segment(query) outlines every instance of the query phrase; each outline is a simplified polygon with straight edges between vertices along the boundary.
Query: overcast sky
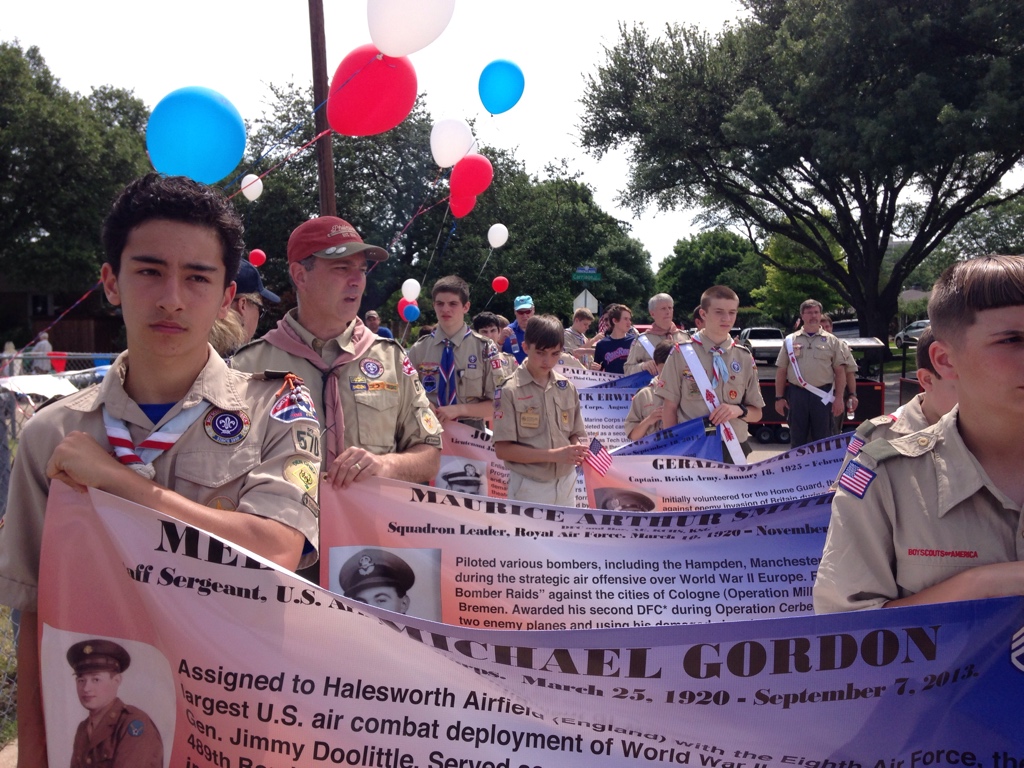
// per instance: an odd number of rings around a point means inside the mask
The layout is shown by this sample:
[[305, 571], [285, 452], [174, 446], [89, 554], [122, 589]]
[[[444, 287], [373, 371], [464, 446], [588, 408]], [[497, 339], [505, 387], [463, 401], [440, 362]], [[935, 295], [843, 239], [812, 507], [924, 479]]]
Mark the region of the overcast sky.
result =
[[[616, 43], [618, 22], [641, 22], [657, 33], [669, 22], [695, 24], [715, 33], [742, 12], [737, 0], [713, 2], [686, 0], [632, 0], [622, 3], [584, 3], [577, 0], [522, 0], [500, 3], [489, 0], [457, 0], [451, 24], [433, 44], [410, 56], [432, 117], [477, 118], [476, 133], [482, 143], [514, 150], [529, 172], [539, 174], [547, 163], [565, 158], [594, 189], [601, 207], [632, 225], [632, 232], [650, 252], [656, 265], [670, 253], [677, 239], [695, 233], [692, 212], [657, 213], [652, 208], [637, 219], [614, 203], [628, 171], [625, 155], [610, 155], [597, 162], [578, 147], [577, 130], [585, 75], [594, 73], [604, 57], [602, 46]], [[130, 89], [152, 109], [165, 94], [183, 86], [198, 85], [214, 89], [229, 99], [247, 120], [260, 117], [267, 107], [269, 83], [306, 85], [312, 79], [307, 3], [296, 0], [176, 0], [164, 3], [113, 0], [44, 2], [40, 4], [10, 1], [0, 14], [0, 39], [39, 47], [51, 71], [67, 89], [87, 94], [91, 87], [108, 84]], [[331, 74], [349, 50], [370, 42], [364, 0], [324, 0], [328, 66]], [[510, 111], [494, 117], [485, 113], [476, 88], [480, 72], [492, 59], [511, 59], [524, 70], [526, 84], [523, 99]], [[273, 184], [273, 173], [264, 182]]]

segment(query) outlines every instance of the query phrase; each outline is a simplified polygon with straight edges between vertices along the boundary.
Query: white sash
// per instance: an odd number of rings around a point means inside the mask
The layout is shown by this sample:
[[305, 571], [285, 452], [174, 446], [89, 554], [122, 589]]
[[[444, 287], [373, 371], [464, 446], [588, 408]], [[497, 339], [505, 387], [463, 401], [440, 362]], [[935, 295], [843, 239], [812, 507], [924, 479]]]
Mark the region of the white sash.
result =
[[638, 341], [651, 358], [652, 360], [654, 356], [654, 345], [646, 335], [647, 334], [642, 334], [638, 339]]
[[828, 405], [834, 402], [835, 398], [833, 392], [829, 391], [825, 391], [815, 386], [809, 384], [803, 377], [801, 373], [793, 347], [793, 336], [791, 335], [786, 337], [785, 343], [790, 364], [799, 385], [819, 398], [823, 404]]
[[[704, 394], [704, 400], [710, 414], [721, 404], [704, 368], [691, 343], [677, 345], [684, 358], [697, 385]], [[721, 426], [725, 443], [734, 464], [741, 465], [746, 465], [747, 461], [735, 432], [727, 420]]]

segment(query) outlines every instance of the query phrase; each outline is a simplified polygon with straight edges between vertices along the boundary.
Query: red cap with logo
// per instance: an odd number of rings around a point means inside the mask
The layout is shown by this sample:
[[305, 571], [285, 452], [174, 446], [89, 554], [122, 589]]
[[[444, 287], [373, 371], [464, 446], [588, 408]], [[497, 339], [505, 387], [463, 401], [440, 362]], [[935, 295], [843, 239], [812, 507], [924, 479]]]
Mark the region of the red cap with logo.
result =
[[322, 258], [333, 259], [345, 258], [360, 253], [370, 261], [381, 262], [387, 260], [388, 254], [383, 248], [365, 243], [352, 225], [337, 217], [323, 216], [306, 221], [297, 227], [290, 235], [287, 248], [288, 263], [300, 261], [312, 255]]

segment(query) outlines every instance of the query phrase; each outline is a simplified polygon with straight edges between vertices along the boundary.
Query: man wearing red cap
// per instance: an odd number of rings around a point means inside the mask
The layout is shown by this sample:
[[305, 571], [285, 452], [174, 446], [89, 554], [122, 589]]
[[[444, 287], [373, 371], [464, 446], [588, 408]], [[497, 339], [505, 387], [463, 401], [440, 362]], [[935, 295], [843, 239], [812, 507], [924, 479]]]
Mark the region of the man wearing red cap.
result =
[[289, 272], [299, 303], [265, 336], [240, 350], [233, 359], [233, 367], [248, 371], [291, 370], [309, 382], [323, 431], [320, 447], [325, 479], [337, 489], [375, 475], [413, 482], [428, 482], [439, 471], [441, 426], [431, 409], [416, 371], [397, 342], [374, 335], [357, 316], [370, 265], [389, 258], [384, 249], [364, 243], [354, 228], [341, 218], [326, 216], [306, 221], [294, 230], [288, 241]]

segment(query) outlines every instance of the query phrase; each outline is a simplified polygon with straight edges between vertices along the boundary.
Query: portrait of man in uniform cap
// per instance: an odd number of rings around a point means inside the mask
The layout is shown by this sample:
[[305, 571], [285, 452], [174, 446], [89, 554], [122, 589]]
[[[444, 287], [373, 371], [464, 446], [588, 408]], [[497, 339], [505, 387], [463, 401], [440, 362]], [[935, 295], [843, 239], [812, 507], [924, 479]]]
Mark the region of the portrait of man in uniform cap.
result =
[[390, 552], [379, 549], [362, 549], [353, 554], [342, 566], [339, 576], [341, 588], [345, 596], [367, 604], [404, 614], [408, 612], [410, 601], [408, 592], [415, 582], [415, 575], [411, 567], [400, 557]]
[[74, 672], [77, 696], [89, 715], [76, 727], [70, 768], [96, 768], [100, 766], [115, 768], [163, 768], [164, 751], [161, 736], [152, 719], [141, 709], [124, 703], [117, 697], [123, 674], [130, 667], [131, 657], [120, 644], [108, 640], [92, 639], [75, 643], [68, 649], [66, 657]]

